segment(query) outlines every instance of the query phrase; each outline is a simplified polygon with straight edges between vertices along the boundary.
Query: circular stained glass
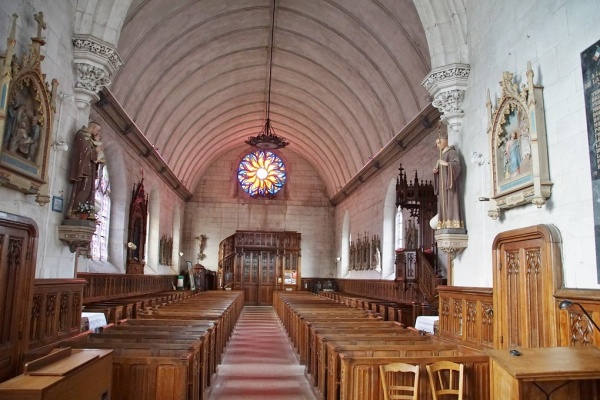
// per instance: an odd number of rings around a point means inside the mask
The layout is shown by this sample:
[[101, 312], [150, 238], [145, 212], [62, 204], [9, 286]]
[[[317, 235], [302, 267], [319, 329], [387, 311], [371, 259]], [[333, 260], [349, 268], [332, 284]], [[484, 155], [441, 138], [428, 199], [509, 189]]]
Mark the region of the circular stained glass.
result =
[[286, 169], [282, 160], [276, 155], [270, 151], [258, 150], [248, 154], [243, 158], [238, 167], [238, 180], [243, 190], [253, 197], [271, 197], [280, 191], [286, 181]]

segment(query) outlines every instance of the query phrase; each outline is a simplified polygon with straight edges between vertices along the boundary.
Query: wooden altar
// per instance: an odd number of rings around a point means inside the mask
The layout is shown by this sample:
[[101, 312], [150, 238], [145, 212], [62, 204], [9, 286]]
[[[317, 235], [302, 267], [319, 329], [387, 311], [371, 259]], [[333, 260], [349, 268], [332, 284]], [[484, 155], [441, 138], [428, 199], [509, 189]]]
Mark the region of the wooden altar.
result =
[[279, 232], [257, 231], [236, 231], [236, 233], [222, 241], [219, 248], [219, 288], [245, 291], [245, 305], [272, 305], [273, 293], [276, 289], [290, 291], [300, 290], [301, 268], [300, 264], [301, 254], [301, 233], [287, 231]]

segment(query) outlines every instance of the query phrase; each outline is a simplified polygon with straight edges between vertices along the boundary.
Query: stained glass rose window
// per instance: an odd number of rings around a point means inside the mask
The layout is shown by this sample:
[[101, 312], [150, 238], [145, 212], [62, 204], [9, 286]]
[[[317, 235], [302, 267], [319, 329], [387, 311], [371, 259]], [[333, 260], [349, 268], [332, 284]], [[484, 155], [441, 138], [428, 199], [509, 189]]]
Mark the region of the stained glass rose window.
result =
[[276, 155], [270, 151], [258, 150], [248, 154], [243, 158], [238, 167], [238, 180], [243, 190], [253, 197], [272, 197], [281, 190], [286, 181], [286, 169], [282, 160]]

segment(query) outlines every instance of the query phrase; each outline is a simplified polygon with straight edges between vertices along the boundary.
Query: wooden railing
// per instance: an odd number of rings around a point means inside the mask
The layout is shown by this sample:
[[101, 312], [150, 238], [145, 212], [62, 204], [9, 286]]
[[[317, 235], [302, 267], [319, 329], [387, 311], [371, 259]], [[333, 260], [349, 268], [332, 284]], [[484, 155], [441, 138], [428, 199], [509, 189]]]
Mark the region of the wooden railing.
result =
[[82, 279], [36, 279], [34, 283], [33, 305], [30, 316], [29, 351], [40, 348], [46, 345], [75, 336], [80, 333], [81, 319], [82, 294], [86, 281]]
[[156, 292], [172, 290], [175, 286], [177, 276], [173, 275], [139, 275], [117, 274], [106, 274], [78, 273], [77, 277], [87, 281], [83, 291], [83, 303], [95, 302], [113, 299], [147, 294]]
[[437, 286], [440, 300], [439, 312], [440, 316], [439, 331], [440, 336], [464, 342], [469, 345], [478, 348], [493, 348], [494, 343], [493, 310], [493, 288], [482, 288], [447, 286]]

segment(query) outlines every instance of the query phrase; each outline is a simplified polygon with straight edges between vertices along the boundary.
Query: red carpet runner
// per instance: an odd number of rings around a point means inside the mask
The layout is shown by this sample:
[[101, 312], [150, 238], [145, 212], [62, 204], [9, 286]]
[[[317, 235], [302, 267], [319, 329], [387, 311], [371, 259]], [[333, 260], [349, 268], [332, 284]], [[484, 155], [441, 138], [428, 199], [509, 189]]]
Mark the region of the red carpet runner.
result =
[[287, 336], [272, 307], [245, 307], [237, 323], [233, 334], [227, 346], [222, 364], [218, 367], [217, 374], [212, 382], [209, 400], [314, 400], [318, 399], [313, 392], [311, 387], [304, 375], [304, 366], [300, 364]]

